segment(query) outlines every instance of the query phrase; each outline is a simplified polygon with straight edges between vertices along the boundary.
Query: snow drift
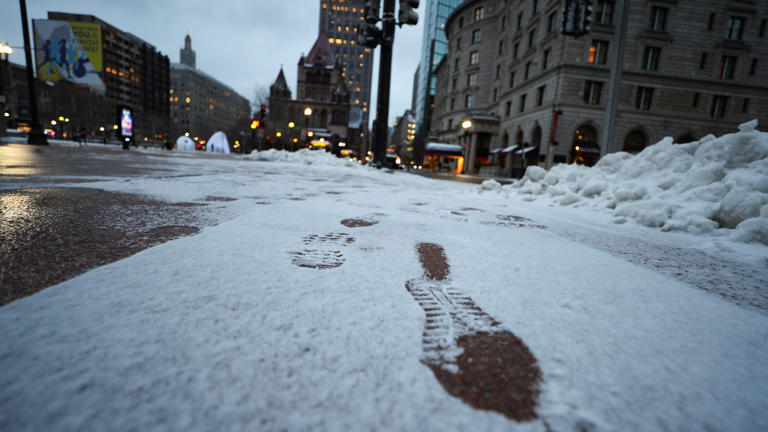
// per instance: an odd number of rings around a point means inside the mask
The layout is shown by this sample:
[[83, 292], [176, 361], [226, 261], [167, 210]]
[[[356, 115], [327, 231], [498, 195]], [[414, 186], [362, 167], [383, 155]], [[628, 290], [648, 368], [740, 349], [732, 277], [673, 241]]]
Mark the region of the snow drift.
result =
[[613, 153], [602, 158], [594, 167], [560, 164], [547, 171], [537, 166], [529, 167], [523, 179], [504, 187], [497, 184], [484, 184], [481, 190], [495, 190], [523, 195], [529, 200], [540, 198], [547, 199], [564, 206], [578, 206], [607, 209], [613, 212], [616, 223], [623, 223], [630, 219], [649, 227], [696, 233], [722, 233], [737, 241], [768, 243], [768, 133], [756, 131], [757, 120], [739, 125], [739, 132], [718, 138], [709, 135], [696, 142], [676, 145], [669, 137], [633, 156], [625, 152]]
[[264, 151], [256, 152], [244, 156], [242, 158], [270, 162], [297, 163], [312, 165], [319, 165], [349, 167], [362, 167], [359, 163], [347, 158], [339, 158], [330, 153], [324, 151], [303, 149], [293, 152], [272, 149]]

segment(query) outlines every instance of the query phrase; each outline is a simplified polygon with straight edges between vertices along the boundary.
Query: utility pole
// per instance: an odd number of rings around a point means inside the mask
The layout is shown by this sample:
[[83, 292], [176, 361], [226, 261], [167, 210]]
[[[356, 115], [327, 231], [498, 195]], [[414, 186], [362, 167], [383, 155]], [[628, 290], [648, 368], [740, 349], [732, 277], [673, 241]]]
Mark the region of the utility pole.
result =
[[626, 32], [630, 8], [630, 0], [617, 0], [618, 8], [617, 12], [618, 18], [613, 49], [611, 51], [611, 71], [606, 110], [604, 139], [601, 148], [601, 157], [605, 156], [613, 150], [612, 147], [614, 135], [617, 109], [619, 104], [620, 86], [621, 82], [626, 38]]
[[374, 164], [380, 167], [384, 166], [386, 157], [386, 146], [388, 131], [388, 118], [390, 102], [392, 56], [395, 32], [395, 0], [384, 0], [382, 20], [382, 26], [379, 80], [374, 151]]
[[36, 84], [34, 73], [35, 65], [32, 61], [31, 48], [26, 4], [25, 0], [20, 0], [20, 5], [24, 42], [24, 46], [27, 69], [28, 90], [29, 90], [31, 121], [31, 129], [28, 138], [28, 144], [43, 145], [48, 145], [47, 139], [39, 120], [38, 104]]

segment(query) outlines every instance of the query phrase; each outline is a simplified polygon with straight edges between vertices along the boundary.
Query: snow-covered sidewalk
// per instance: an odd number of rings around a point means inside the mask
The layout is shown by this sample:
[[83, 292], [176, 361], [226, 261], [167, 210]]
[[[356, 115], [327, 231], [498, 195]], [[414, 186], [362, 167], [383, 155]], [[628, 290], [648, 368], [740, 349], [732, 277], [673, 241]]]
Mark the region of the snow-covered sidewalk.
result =
[[[766, 247], [683, 233], [667, 233], [631, 223], [614, 225], [612, 215], [524, 200], [516, 194], [478, 193], [477, 186], [430, 180], [402, 173], [389, 174], [351, 165], [328, 166], [311, 154], [301, 163], [276, 162], [273, 156], [254, 161], [183, 157], [174, 162], [176, 172], [187, 170], [192, 176], [106, 180], [87, 185], [122, 192], [143, 193], [171, 201], [195, 201], [210, 195], [237, 199], [216, 204], [233, 217], [196, 235], [160, 245], [0, 308], [0, 430], [529, 430], [533, 431], [762, 430], [768, 429], [768, 315], [764, 309], [734, 302], [647, 265], [595, 246], [600, 243], [657, 245], [711, 257], [720, 253], [765, 277]], [[479, 410], [448, 394], [430, 369], [422, 335], [428, 316], [405, 284], [424, 275], [416, 245], [426, 242], [442, 247], [451, 270], [442, 290], [469, 298], [504, 330], [515, 334], [535, 355], [542, 377], [535, 420], [518, 423], [497, 412]], [[370, 222], [341, 224], [351, 218]]]

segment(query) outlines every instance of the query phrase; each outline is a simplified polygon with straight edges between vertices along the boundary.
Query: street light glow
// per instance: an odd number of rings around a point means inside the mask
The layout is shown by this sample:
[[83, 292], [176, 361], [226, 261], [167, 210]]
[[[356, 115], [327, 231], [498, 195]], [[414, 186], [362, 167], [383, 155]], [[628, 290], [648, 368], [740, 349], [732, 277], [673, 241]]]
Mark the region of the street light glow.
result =
[[307, 107], [304, 111], [304, 115], [308, 117], [312, 115], [313, 112], [311, 108], [309, 107]]
[[8, 55], [12, 54], [13, 50], [9, 45], [2, 43], [0, 43], [0, 54], [4, 54]]
[[99, 130], [100, 132], [104, 132], [105, 130], [105, 129], [103, 126], [99, 128]]
[[50, 122], [52, 126], [55, 126], [57, 124], [56, 120], [51, 120], [51, 122]]
[[462, 128], [466, 130], [472, 127], [472, 121], [470, 120], [465, 120], [462, 124]]
[[289, 122], [288, 126], [289, 128], [293, 128], [295, 127], [295, 123], [293, 122]]
[[279, 139], [282, 135], [282, 134], [281, 132], [277, 132], [276, 135]]

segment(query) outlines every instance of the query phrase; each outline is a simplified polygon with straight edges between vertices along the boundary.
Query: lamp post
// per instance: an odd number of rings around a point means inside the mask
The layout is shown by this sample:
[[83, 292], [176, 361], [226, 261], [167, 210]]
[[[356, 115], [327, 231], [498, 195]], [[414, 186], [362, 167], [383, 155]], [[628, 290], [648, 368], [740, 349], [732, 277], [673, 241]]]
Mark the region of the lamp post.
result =
[[305, 129], [307, 132], [307, 136], [309, 136], [309, 122], [310, 118], [312, 115], [313, 111], [310, 106], [304, 109], [305, 123]]
[[466, 155], [464, 168], [462, 171], [466, 172], [469, 165], [474, 163], [474, 159], [473, 150], [470, 142], [468, 142], [469, 133], [469, 129], [471, 129], [473, 124], [471, 120], [467, 119], [462, 122], [461, 126], [464, 131], [464, 146], [466, 150]]
[[31, 124], [31, 129], [28, 138], [28, 144], [47, 145], [48, 143], [39, 119], [38, 104], [36, 85], [34, 74], [34, 64], [32, 60], [27, 13], [26, 0], [20, 0], [20, 4], [24, 44], [27, 77], [30, 102]]
[[3, 118], [0, 118], [0, 135], [4, 135], [5, 133], [10, 114], [6, 109], [6, 105], [8, 101], [9, 86], [10, 78], [9, 56], [13, 51], [11, 47], [4, 43], [0, 43], [0, 54], [4, 58], [0, 58], [0, 108], [2, 108]]
[[291, 121], [291, 122], [288, 123], [288, 125], [290, 132], [291, 151], [294, 151], [294, 142], [293, 140], [294, 136], [294, 132], [293, 130], [295, 126], [295, 123]]

